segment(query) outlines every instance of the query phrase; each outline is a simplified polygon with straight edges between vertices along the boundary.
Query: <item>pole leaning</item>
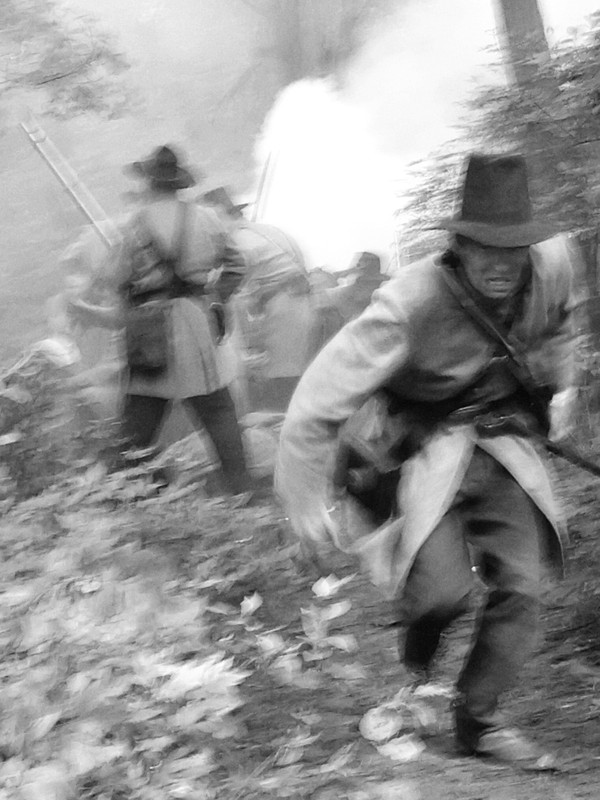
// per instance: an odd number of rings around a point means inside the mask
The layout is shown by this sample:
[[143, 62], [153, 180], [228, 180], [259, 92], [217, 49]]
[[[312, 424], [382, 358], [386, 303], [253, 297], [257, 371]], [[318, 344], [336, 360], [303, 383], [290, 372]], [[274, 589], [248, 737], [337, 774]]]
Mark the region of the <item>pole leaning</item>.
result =
[[80, 179], [75, 170], [71, 167], [32, 114], [30, 113], [27, 120], [20, 123], [21, 127], [34, 147], [63, 186], [73, 201], [91, 223], [103, 242], [109, 249], [119, 244], [120, 240], [119, 232], [98, 202]]

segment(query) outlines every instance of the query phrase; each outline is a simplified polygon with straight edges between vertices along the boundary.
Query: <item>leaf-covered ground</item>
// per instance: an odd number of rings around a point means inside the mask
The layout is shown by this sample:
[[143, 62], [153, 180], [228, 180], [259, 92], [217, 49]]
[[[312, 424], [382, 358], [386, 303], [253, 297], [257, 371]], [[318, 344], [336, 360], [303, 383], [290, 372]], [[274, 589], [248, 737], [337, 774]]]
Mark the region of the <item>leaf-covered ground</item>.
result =
[[[600, 557], [597, 551], [597, 483], [569, 470], [563, 473], [562, 489], [571, 523], [572, 540], [567, 581], [548, 591], [544, 639], [507, 704], [512, 718], [560, 755], [560, 769], [554, 773], [534, 774], [456, 755], [444, 697], [418, 698], [407, 696], [396, 654], [396, 633], [388, 607], [346, 561], [331, 562], [332, 577], [322, 581], [297, 567], [279, 510], [267, 500], [257, 507], [236, 510], [225, 502], [206, 500], [194, 484], [181, 493], [146, 499], [101, 490], [103, 475], [92, 471], [85, 482], [48, 492], [5, 511], [0, 527], [0, 648], [0, 798], [21, 800], [210, 798], [228, 800], [277, 797], [367, 800], [489, 800], [597, 798], [600, 781]], [[364, 713], [389, 701], [403, 720], [390, 746], [367, 740]], [[451, 685], [469, 640], [471, 620], [464, 620], [449, 634], [436, 677], [441, 685]]]

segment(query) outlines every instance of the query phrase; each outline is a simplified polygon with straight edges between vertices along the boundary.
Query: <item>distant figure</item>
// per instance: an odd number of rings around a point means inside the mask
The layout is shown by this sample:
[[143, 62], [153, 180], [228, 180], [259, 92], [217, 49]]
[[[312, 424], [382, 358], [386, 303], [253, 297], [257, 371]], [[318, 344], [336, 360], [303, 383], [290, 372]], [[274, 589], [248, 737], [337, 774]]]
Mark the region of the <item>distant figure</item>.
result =
[[310, 286], [303, 255], [298, 245], [291, 237], [275, 226], [248, 221], [243, 214], [244, 205], [234, 203], [225, 187], [218, 187], [202, 195], [202, 202], [217, 209], [246, 262], [246, 274], [231, 309], [238, 335], [238, 343], [242, 353], [241, 359], [247, 385], [249, 410], [285, 411], [294, 390], [312, 355], [310, 348], [312, 327], [314, 323], [314, 310], [310, 292]]
[[[145, 182], [144, 202], [123, 228], [123, 245], [113, 276], [122, 304], [120, 324], [124, 326], [129, 349], [129, 374], [124, 407], [124, 435], [133, 448], [144, 449], [155, 443], [168, 407], [175, 400], [182, 400], [196, 423], [204, 426], [214, 445], [221, 462], [225, 491], [234, 494], [246, 493], [250, 486], [242, 440], [233, 402], [220, 368], [217, 352], [220, 318], [213, 313], [214, 299], [226, 302], [242, 281], [245, 271], [243, 259], [214, 211], [179, 198], [178, 191], [193, 186], [196, 180], [171, 147], [163, 146], [156, 149], [148, 159], [130, 165], [129, 173]], [[156, 329], [163, 327], [160, 318], [145, 331], [132, 325], [129, 310], [144, 307], [151, 314], [159, 313], [157, 304], [163, 309], [167, 335], [165, 347], [155, 341]], [[210, 283], [213, 274], [218, 276], [214, 284]], [[147, 345], [154, 342], [154, 350]]]
[[345, 324], [345, 320], [336, 306], [332, 301], [330, 295], [338, 286], [336, 275], [321, 268], [316, 268], [310, 272], [309, 278], [315, 313], [315, 318], [312, 329], [310, 349], [312, 356], [316, 355], [322, 348]]
[[316, 270], [311, 273], [311, 280], [315, 310], [315, 321], [312, 335], [311, 350], [314, 355], [348, 322], [361, 314], [369, 304], [373, 293], [388, 277], [380, 272], [380, 259], [376, 254], [365, 251], [357, 254], [353, 263], [347, 271], [333, 275], [322, 270]]
[[[109, 251], [92, 228], [88, 226], [62, 254], [58, 261], [63, 273], [63, 290], [48, 300], [47, 309], [49, 323], [54, 339], [68, 342], [77, 349], [77, 365], [75, 382], [98, 418], [104, 420], [118, 417], [122, 396], [123, 363], [118, 333], [114, 330], [115, 300], [114, 293], [106, 283], [106, 266], [114, 255]], [[89, 305], [97, 309], [94, 316], [83, 315], [80, 308]], [[112, 322], [109, 326], [100, 321], [103, 314]]]
[[381, 272], [381, 262], [379, 256], [373, 253], [364, 251], [357, 254], [354, 262], [345, 274], [349, 282], [345, 285], [337, 287], [328, 292], [329, 299], [335, 306], [343, 318], [345, 323], [359, 315], [369, 304], [374, 291], [389, 278]]

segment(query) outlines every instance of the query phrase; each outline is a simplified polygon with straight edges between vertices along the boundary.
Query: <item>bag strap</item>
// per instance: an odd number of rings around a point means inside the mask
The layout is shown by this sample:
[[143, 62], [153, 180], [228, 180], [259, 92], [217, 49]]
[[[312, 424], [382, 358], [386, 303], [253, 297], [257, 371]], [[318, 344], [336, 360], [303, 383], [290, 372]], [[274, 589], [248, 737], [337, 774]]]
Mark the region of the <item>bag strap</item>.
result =
[[175, 255], [170, 258], [169, 261], [172, 265], [175, 276], [176, 274], [176, 267], [180, 265], [184, 250], [185, 240], [185, 236], [187, 229], [188, 208], [189, 204], [180, 200], [178, 203], [178, 212], [177, 216], [178, 222], [177, 238], [175, 242]]
[[149, 242], [162, 261], [173, 269], [174, 274], [176, 274], [176, 267], [180, 264], [184, 248], [188, 207], [188, 203], [182, 201], [178, 201], [175, 219], [175, 227], [173, 237], [173, 248], [171, 254], [167, 254], [151, 228], [145, 215], [141, 217], [145, 231], [149, 238]]
[[452, 266], [442, 265], [441, 273], [448, 288], [467, 314], [489, 337], [499, 344], [507, 357], [507, 362], [512, 374], [529, 399], [536, 414], [544, 425], [548, 425], [548, 417], [547, 400], [542, 397], [543, 388], [537, 384], [529, 368], [516, 349], [507, 338], [509, 334], [507, 330], [502, 330], [486, 313], [479, 305], [474, 297], [456, 275]]

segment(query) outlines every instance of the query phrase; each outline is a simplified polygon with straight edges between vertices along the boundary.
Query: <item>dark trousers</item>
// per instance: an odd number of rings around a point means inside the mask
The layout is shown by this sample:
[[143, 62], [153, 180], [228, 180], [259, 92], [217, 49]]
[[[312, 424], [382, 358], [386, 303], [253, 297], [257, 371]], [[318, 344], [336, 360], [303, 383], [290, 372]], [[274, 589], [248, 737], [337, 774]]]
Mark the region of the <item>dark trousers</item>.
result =
[[[233, 494], [245, 491], [250, 487], [250, 479], [247, 470], [242, 440], [233, 402], [228, 389], [224, 388], [209, 394], [190, 397], [183, 401], [193, 416], [194, 421], [202, 425], [210, 437], [220, 460], [225, 483], [225, 489]], [[126, 395], [123, 421], [125, 438], [134, 448], [147, 448], [153, 443], [159, 431], [170, 401], [164, 398], [136, 395]]]
[[548, 522], [525, 492], [502, 466], [482, 450], [476, 448], [463, 482], [452, 506], [420, 550], [410, 573], [400, 605], [402, 617], [407, 626], [404, 642], [404, 660], [407, 667], [419, 670], [428, 667], [436, 651], [442, 633], [449, 623], [468, 608], [473, 578], [472, 565], [476, 564], [488, 588], [487, 600], [481, 610], [472, 645], [458, 681], [457, 734], [466, 744], [474, 745], [483, 730], [502, 724], [498, 709], [499, 696], [514, 685], [519, 671], [528, 658], [535, 643], [538, 626], [540, 584], [542, 557], [548, 542]]

